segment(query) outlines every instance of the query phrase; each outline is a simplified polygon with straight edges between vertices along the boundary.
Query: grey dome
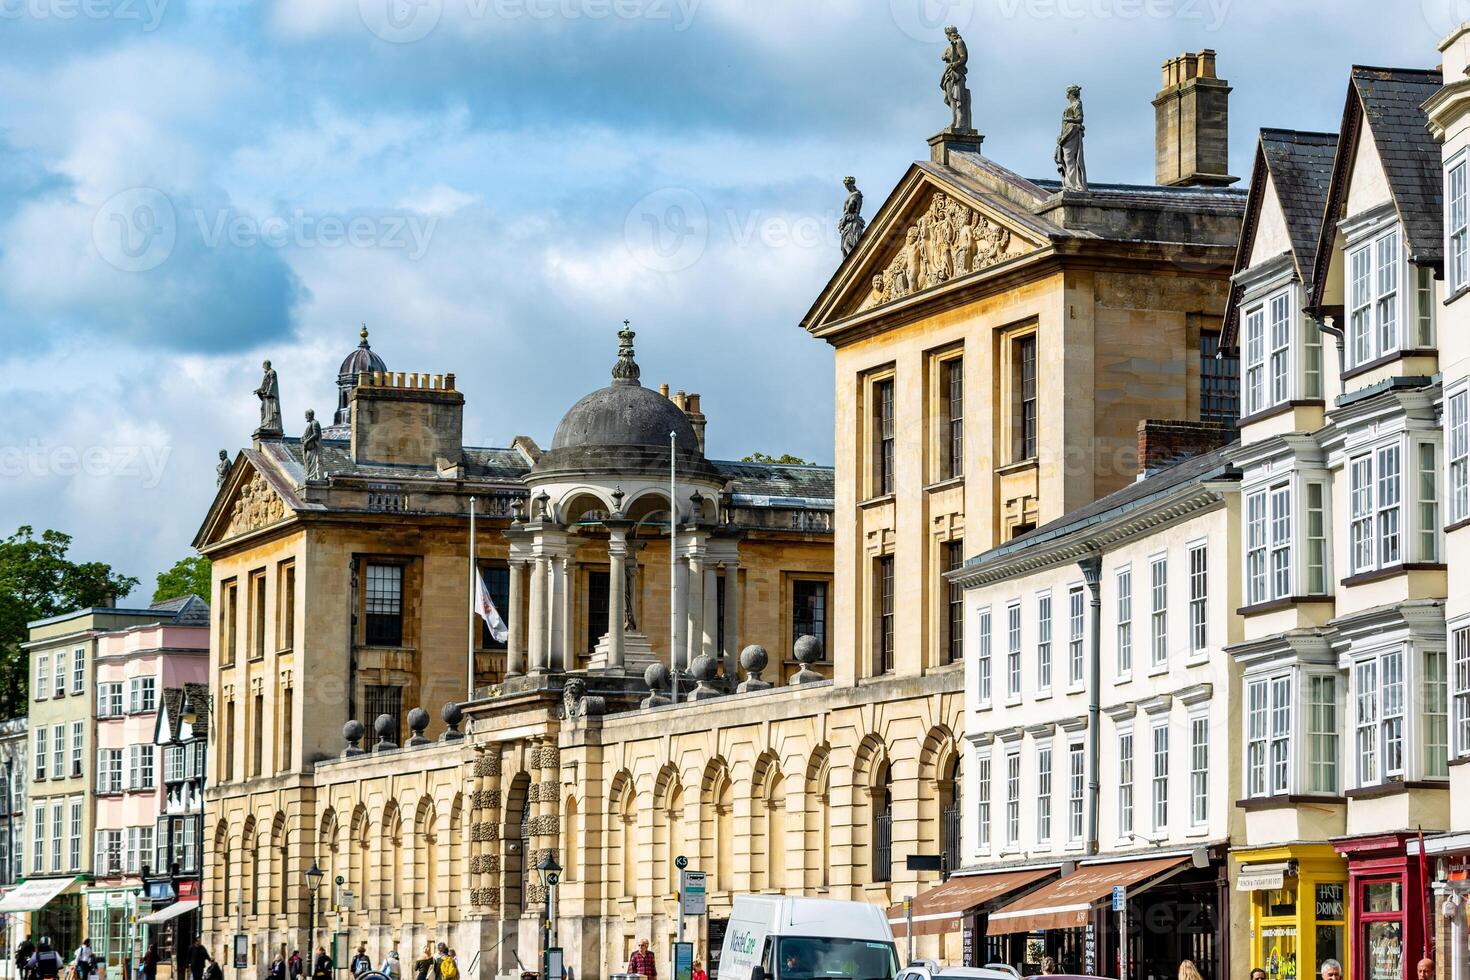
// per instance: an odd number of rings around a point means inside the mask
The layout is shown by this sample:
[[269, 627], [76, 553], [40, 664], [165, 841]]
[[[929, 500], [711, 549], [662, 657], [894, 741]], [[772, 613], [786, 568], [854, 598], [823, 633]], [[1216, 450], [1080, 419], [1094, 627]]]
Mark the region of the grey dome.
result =
[[680, 454], [701, 455], [696, 434], [687, 416], [668, 398], [655, 391], [644, 388], [635, 380], [630, 383], [615, 383], [584, 396], [566, 414], [558, 425], [551, 446], [552, 450], [592, 447], [640, 446], [665, 448], [669, 445], [669, 432], [675, 433], [675, 445]]
[[348, 381], [355, 383], [358, 375], [365, 372], [386, 371], [387, 367], [383, 359], [369, 348], [367, 328], [363, 325], [360, 335], [360, 344], [344, 360], [339, 369], [339, 382]]

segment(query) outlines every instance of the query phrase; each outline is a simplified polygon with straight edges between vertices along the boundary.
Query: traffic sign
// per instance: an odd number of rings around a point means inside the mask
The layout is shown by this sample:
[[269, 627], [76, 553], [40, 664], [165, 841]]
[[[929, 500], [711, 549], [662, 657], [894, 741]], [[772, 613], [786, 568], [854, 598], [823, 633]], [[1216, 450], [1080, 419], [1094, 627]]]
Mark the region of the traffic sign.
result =
[[695, 871], [683, 870], [681, 876], [682, 912], [688, 915], [705, 915], [707, 910], [706, 893], [706, 874], [701, 871]]
[[1120, 912], [1125, 910], [1126, 898], [1126, 890], [1125, 886], [1119, 885], [1112, 888], [1112, 910]]

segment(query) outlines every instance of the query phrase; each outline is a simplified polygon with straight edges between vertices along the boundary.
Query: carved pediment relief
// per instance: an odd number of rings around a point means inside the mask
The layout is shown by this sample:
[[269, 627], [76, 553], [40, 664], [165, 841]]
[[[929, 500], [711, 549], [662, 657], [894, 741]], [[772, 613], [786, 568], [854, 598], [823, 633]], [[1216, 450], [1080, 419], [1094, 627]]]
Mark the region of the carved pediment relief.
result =
[[285, 503], [258, 472], [254, 472], [242, 484], [230, 505], [227, 524], [223, 537], [227, 538], [250, 532], [282, 520], [286, 515]]
[[921, 197], [917, 209], [908, 211], [911, 220], [896, 227], [891, 237], [900, 244], [871, 267], [866, 294], [855, 308], [859, 312], [897, 300], [912, 294], [985, 269], [1013, 256], [1034, 250], [1033, 244], [1012, 234], [1011, 230], [975, 208], [940, 189], [931, 189], [926, 199]]

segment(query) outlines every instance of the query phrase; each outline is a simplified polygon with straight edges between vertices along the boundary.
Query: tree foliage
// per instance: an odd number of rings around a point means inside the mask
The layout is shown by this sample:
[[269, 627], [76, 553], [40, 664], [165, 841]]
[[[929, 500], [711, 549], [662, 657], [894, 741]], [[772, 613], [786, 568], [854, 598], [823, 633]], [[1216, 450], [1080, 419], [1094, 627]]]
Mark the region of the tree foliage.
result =
[[139, 583], [136, 578], [115, 573], [110, 565], [102, 562], [75, 562], [68, 558], [71, 536], [48, 528], [37, 539], [31, 526], [20, 526], [16, 533], [0, 541], [0, 717], [11, 717], [27, 713], [29, 674], [27, 656], [20, 646], [27, 637], [27, 623], [78, 608], [101, 605], [127, 595]]
[[787, 465], [808, 465], [808, 461], [790, 454], [783, 454], [778, 457], [756, 451], [742, 458], [742, 462]]
[[154, 603], [192, 594], [208, 602], [211, 594], [211, 560], [201, 555], [191, 555], [180, 559], [169, 569], [157, 574], [156, 586], [152, 599]]

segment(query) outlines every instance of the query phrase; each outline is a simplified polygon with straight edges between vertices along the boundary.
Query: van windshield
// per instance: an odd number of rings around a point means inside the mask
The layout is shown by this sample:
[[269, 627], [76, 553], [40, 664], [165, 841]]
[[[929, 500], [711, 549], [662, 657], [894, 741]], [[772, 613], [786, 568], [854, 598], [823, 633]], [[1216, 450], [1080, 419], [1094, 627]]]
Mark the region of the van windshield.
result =
[[835, 977], [850, 980], [893, 980], [897, 967], [896, 952], [891, 942], [836, 938], [782, 937], [779, 941], [777, 972], [778, 980], [828, 980]]

